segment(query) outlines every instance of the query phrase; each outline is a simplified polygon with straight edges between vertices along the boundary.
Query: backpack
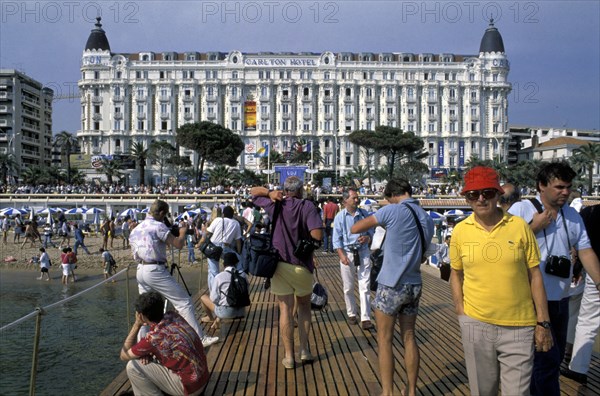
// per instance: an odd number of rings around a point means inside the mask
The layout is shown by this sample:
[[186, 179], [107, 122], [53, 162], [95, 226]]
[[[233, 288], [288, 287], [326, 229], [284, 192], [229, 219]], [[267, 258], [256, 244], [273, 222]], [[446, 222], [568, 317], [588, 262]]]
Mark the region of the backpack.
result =
[[109, 253], [109, 259], [108, 261], [110, 266], [112, 267], [116, 267], [117, 265], [116, 261], [113, 256]]
[[231, 270], [231, 279], [226, 295], [226, 300], [229, 307], [236, 308], [242, 308], [250, 305], [249, 291], [248, 284], [247, 280], [241, 276], [240, 272], [235, 269]]

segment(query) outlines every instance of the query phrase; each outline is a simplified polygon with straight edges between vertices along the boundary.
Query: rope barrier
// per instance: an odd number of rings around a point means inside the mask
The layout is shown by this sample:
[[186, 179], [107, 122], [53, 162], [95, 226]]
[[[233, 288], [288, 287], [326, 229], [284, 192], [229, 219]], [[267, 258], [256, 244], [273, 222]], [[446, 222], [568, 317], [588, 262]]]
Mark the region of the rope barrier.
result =
[[[97, 284], [92, 286], [65, 299], [56, 302], [41, 308], [42, 311], [46, 311], [60, 305], [65, 303], [82, 295], [94, 289], [118, 276], [127, 271], [129, 266], [127, 266], [119, 272], [109, 278], [102, 281]], [[31, 313], [24, 316], [0, 328], [0, 333], [1, 333], [13, 327], [26, 320], [38, 315], [39, 308], [35, 308], [37, 309]]]

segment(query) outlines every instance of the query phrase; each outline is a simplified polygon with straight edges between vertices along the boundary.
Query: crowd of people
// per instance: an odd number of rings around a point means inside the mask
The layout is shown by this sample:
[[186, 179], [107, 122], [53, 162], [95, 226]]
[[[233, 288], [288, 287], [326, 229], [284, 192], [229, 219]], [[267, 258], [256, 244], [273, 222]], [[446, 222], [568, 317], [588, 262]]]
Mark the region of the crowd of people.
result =
[[[600, 324], [600, 250], [597, 226], [600, 209], [596, 205], [578, 210], [568, 204], [575, 172], [565, 163], [545, 164], [537, 175], [536, 198], [521, 200], [520, 195], [529, 193], [510, 184], [501, 185], [496, 171], [478, 165], [465, 174], [461, 190], [443, 192], [463, 196], [473, 213], [450, 228], [437, 227], [413, 196], [422, 193], [439, 193], [434, 189], [424, 191], [413, 188], [408, 181], [396, 177], [388, 181], [382, 192], [388, 204], [374, 211], [360, 207], [360, 189], [351, 187], [340, 190], [341, 200], [307, 199], [304, 183], [295, 176], [288, 177], [280, 190], [266, 187], [243, 188], [244, 201], [215, 205], [211, 214], [174, 218], [166, 201], [156, 199], [145, 219], [138, 224], [128, 219], [118, 225], [126, 236], [122, 246], [130, 246], [138, 270], [136, 275], [140, 294], [136, 307], [136, 319], [121, 352], [135, 394], [200, 394], [209, 380], [205, 349], [220, 340], [205, 334], [196, 317], [191, 297], [167, 269], [168, 247], [188, 250], [188, 263], [197, 260], [196, 250], [212, 243], [221, 254], [208, 257], [207, 294], [200, 297], [204, 315], [199, 322], [218, 326], [220, 319], [245, 317], [246, 306], [233, 306], [228, 292], [234, 283], [247, 281], [242, 254], [244, 240], [253, 232], [272, 232], [272, 243], [280, 258], [274, 273], [264, 285], [277, 298], [280, 334], [284, 352], [281, 364], [287, 371], [316, 360], [310, 349], [311, 307], [316, 253], [337, 256], [348, 324], [377, 332], [379, 371], [383, 395], [392, 395], [394, 383], [393, 331], [398, 322], [404, 347], [405, 395], [416, 395], [421, 357], [415, 332], [422, 289], [421, 266], [426, 260], [432, 239], [440, 243], [436, 254], [439, 265], [448, 268], [450, 287], [460, 329], [470, 391], [475, 395], [560, 395], [560, 374], [585, 384], [593, 342]], [[106, 278], [111, 275], [109, 248], [117, 225], [109, 219], [101, 227]], [[69, 253], [76, 255], [78, 247], [88, 251], [75, 226], [75, 251], [63, 251], [63, 282], [75, 277]], [[377, 237], [383, 251], [383, 261], [373, 290], [371, 249]], [[40, 258], [41, 278], [48, 272], [49, 263], [43, 246]], [[33, 238], [47, 245], [40, 233], [27, 236], [24, 243]], [[169, 300], [176, 312], [164, 312], [164, 300]], [[567, 371], [559, 368], [565, 358], [570, 362]], [[358, 284], [358, 304], [355, 295], [355, 279]]]

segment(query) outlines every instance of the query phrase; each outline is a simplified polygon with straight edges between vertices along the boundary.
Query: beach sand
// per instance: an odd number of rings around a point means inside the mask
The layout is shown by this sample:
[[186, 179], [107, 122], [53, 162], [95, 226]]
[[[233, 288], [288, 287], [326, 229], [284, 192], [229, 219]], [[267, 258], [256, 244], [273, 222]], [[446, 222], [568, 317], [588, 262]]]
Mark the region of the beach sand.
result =
[[[30, 261], [33, 256], [39, 257], [40, 253], [39, 248], [43, 246], [38, 240], [33, 245], [28, 241], [22, 248], [23, 237], [20, 243], [13, 243], [13, 239], [14, 235], [11, 230], [8, 235], [7, 240], [9, 242], [5, 244], [0, 241], [0, 269], [16, 269], [20, 270], [35, 269], [39, 269], [39, 264], [31, 264]], [[85, 237], [85, 243], [91, 254], [89, 255], [81, 248], [78, 249], [78, 269], [102, 271], [103, 266], [99, 250], [102, 246], [102, 239], [99, 233], [97, 236], [92, 234]], [[134, 264], [132, 253], [130, 248], [123, 248], [123, 238], [115, 238], [113, 241], [113, 248], [111, 248], [110, 238], [108, 244], [108, 251], [112, 254], [116, 261], [119, 268], [127, 265]], [[179, 251], [174, 249], [173, 256], [168, 257], [170, 263], [174, 261], [182, 268], [198, 268], [201, 261], [197, 261], [192, 267], [187, 261], [187, 247]], [[49, 254], [53, 265], [53, 269], [60, 265], [60, 255], [62, 252], [58, 247], [54, 248], [50, 246], [46, 250]], [[196, 259], [204, 261], [202, 253], [196, 248]], [[57, 246], [63, 237], [54, 236], [52, 240]], [[14, 257], [17, 261], [5, 262], [6, 257]], [[69, 241], [72, 248], [75, 241], [73, 237]]]

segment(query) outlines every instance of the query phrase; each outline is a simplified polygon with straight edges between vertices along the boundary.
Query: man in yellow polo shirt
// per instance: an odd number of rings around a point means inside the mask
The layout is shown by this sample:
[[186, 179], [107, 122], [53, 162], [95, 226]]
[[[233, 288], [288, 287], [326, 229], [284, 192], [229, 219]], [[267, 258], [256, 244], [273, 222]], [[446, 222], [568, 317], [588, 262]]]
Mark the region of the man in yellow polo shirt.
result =
[[450, 259], [452, 270], [450, 282], [455, 306], [460, 324], [471, 395], [497, 395], [500, 384], [503, 395], [528, 395], [535, 347], [537, 351], [548, 351], [552, 344], [546, 295], [539, 266], [540, 254], [536, 239], [529, 226], [523, 219], [503, 212], [496, 204], [503, 191], [499, 184], [497, 173], [491, 168], [479, 166], [467, 172], [462, 192], [473, 211], [472, 215], [454, 227], [450, 249]]

